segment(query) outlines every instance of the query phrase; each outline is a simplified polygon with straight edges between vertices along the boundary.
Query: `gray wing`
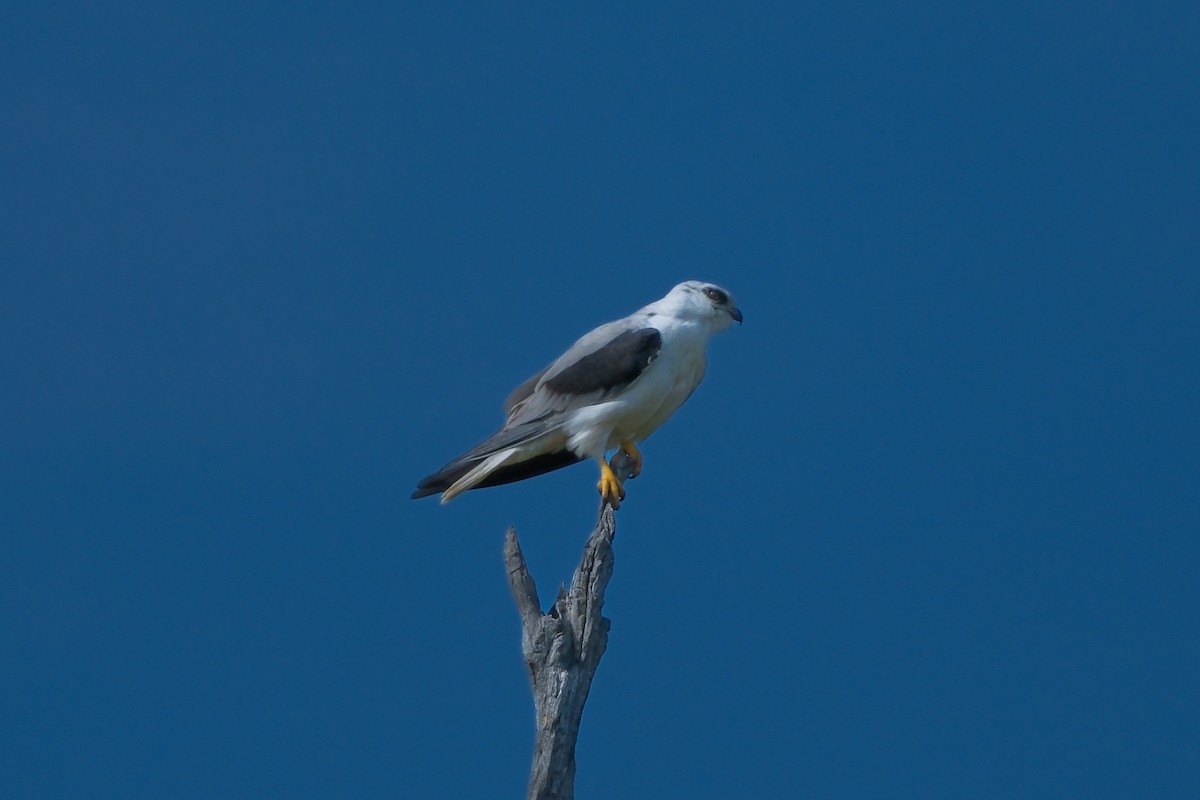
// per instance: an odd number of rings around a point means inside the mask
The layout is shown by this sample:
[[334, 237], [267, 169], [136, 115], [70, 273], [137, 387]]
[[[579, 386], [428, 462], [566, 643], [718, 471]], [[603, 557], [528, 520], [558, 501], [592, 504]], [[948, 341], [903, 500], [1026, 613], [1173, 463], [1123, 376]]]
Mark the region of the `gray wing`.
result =
[[587, 334], [544, 370], [530, 378], [514, 390], [505, 403], [509, 426], [603, 401], [629, 386], [656, 358], [662, 347], [661, 333], [656, 328], [637, 325], [641, 320], [627, 318], [600, 327]]
[[[515, 389], [504, 404], [509, 417], [505, 425], [490, 437], [421, 481], [413, 495], [413, 499], [445, 491], [485, 459], [510, 447], [532, 443], [556, 435], [565, 412], [607, 399], [630, 385], [658, 355], [662, 344], [661, 333], [655, 328], [638, 326], [643, 320], [628, 318], [599, 327], [583, 337], [553, 363]], [[560, 445], [498, 468], [468, 488], [483, 487], [525, 479], [578, 462], [583, 458]]]

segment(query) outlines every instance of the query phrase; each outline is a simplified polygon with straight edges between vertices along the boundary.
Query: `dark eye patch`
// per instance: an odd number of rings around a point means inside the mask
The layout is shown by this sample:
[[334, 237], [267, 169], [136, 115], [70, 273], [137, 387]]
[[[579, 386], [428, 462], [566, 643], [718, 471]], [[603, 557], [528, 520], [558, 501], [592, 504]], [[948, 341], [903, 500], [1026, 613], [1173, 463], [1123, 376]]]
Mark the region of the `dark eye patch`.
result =
[[706, 287], [704, 290], [705, 295], [713, 302], [719, 304], [726, 304], [729, 299], [727, 294], [719, 289], [712, 287]]

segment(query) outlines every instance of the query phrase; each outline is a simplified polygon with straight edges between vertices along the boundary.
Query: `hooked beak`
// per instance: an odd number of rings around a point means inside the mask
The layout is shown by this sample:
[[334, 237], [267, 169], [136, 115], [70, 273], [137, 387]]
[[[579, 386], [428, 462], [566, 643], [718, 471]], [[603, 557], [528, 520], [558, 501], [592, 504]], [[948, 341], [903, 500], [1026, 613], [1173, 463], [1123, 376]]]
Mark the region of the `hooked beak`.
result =
[[743, 316], [741, 311], [735, 307], [729, 307], [728, 312], [731, 316], [737, 323], [741, 324], [743, 320]]

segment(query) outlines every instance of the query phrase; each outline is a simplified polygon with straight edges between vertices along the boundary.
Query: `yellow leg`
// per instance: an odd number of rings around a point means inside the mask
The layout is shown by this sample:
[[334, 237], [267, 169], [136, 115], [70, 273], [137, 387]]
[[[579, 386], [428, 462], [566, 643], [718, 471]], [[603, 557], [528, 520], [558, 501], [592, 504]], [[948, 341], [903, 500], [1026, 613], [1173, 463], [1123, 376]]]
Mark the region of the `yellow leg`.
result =
[[603, 502], [607, 503], [615, 510], [619, 509], [621, 500], [624, 499], [625, 493], [623, 488], [609, 464], [601, 458], [599, 462], [601, 474], [597, 487]]
[[628, 457], [632, 463], [632, 468], [628, 477], [631, 478], [637, 477], [641, 472], [643, 464], [643, 457], [639, 450], [633, 442], [629, 440], [623, 440], [620, 445], [621, 449]]

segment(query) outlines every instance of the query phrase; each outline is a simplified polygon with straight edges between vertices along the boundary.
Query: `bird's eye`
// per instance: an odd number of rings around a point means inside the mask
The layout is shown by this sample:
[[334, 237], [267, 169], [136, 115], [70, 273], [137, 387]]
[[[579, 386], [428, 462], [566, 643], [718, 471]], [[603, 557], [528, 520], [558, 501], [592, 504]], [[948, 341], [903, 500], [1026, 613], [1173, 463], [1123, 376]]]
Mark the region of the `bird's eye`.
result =
[[728, 295], [719, 289], [712, 287], [706, 287], [704, 290], [704, 294], [713, 302], [719, 304], [724, 304], [728, 302]]

